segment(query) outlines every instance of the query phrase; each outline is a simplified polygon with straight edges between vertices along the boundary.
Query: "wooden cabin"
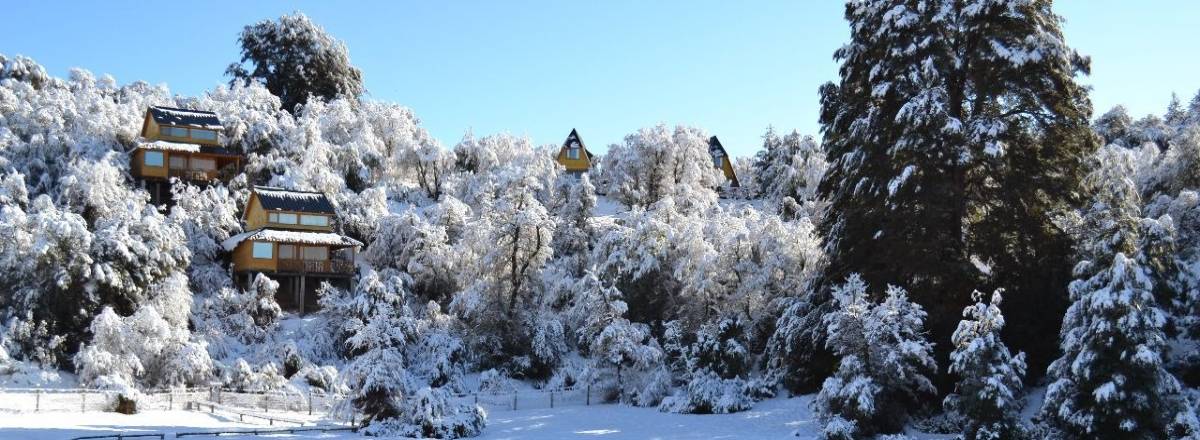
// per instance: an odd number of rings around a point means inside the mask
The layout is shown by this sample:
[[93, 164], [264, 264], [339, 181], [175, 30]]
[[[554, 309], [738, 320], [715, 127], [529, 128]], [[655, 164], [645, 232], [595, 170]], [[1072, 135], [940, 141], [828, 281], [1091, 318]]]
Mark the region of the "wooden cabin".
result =
[[233, 271], [240, 281], [249, 285], [257, 274], [264, 274], [281, 284], [275, 298], [284, 309], [303, 313], [317, 309], [317, 289], [323, 281], [348, 289], [355, 270], [354, 260], [362, 243], [337, 232], [334, 227], [336, 213], [328, 198], [323, 193], [287, 190], [271, 187], [255, 186], [241, 218], [245, 232], [230, 238], [223, 243], [224, 248], [232, 254]]
[[731, 158], [716, 136], [712, 136], [709, 141], [709, 151], [715, 168], [721, 169], [725, 177], [731, 184], [733, 188], [741, 187], [734, 170]]
[[237, 173], [242, 163], [242, 156], [221, 146], [219, 138], [223, 127], [215, 113], [204, 111], [155, 106], [147, 109], [143, 122], [140, 142], [132, 153], [131, 173], [144, 182], [156, 204], [162, 204], [169, 199], [169, 187], [165, 184], [171, 178], [202, 184], [228, 179]]
[[585, 145], [575, 129], [573, 128], [563, 144], [556, 158], [556, 160], [566, 168], [568, 174], [576, 177], [588, 173], [591, 167], [591, 161], [594, 156], [587, 150]]

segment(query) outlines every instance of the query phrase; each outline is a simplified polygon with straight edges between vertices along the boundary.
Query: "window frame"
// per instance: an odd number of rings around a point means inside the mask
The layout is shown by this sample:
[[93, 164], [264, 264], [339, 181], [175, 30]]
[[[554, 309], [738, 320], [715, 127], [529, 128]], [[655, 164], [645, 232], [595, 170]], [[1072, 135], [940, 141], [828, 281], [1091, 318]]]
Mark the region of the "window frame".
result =
[[[258, 260], [273, 260], [275, 255], [274, 244], [275, 243], [262, 241], [253, 241], [251, 248], [251, 258]], [[266, 256], [262, 256], [263, 254], [259, 251], [266, 248]]]
[[[161, 168], [165, 166], [166, 161], [167, 161], [165, 152], [156, 150], [149, 150], [144, 152], [143, 157], [143, 165], [149, 167]], [[157, 164], [151, 163], [150, 158], [152, 157], [158, 157]]]
[[[298, 219], [299, 223], [298, 224], [303, 226], [322, 227], [327, 227], [330, 225], [330, 221], [329, 216], [325, 215], [315, 214], [300, 214]], [[306, 222], [306, 219], [312, 219], [315, 218], [319, 218], [321, 219], [320, 223]]]

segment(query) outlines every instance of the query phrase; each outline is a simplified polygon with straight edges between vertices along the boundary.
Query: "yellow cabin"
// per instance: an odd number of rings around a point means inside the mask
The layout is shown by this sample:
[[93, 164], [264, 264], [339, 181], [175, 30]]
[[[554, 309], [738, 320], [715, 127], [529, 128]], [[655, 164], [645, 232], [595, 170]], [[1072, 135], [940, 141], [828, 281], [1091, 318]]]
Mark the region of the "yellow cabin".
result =
[[578, 176], [587, 173], [591, 167], [591, 160], [593, 156], [586, 148], [582, 140], [575, 129], [572, 129], [557, 155], [556, 160], [565, 167], [569, 175]]
[[215, 113], [203, 111], [154, 106], [149, 108], [145, 114], [141, 135], [143, 140], [133, 153], [132, 173], [137, 177], [164, 180], [174, 176], [183, 180], [205, 182], [233, 176], [241, 163], [241, 155], [221, 147], [219, 136], [223, 128]]
[[714, 167], [722, 170], [724, 175], [734, 188], [741, 187], [734, 170], [732, 163], [728, 154], [716, 136], [712, 136], [709, 141], [709, 151], [712, 158]]
[[225, 241], [222, 246], [232, 254], [233, 272], [247, 283], [251, 282], [256, 274], [265, 274], [281, 284], [276, 299], [284, 309], [301, 311], [316, 309], [316, 290], [322, 281], [343, 284], [353, 276], [355, 270], [354, 261], [362, 243], [334, 231], [335, 209], [323, 193], [287, 190], [271, 187], [255, 186], [247, 203], [242, 218], [245, 232]]

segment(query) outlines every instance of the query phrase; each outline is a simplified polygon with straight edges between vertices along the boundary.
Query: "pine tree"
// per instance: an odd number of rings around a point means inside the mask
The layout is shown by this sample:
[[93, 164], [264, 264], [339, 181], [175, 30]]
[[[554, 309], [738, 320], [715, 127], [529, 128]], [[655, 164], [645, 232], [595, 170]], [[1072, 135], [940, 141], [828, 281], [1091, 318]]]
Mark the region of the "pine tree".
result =
[[826, 424], [826, 438], [867, 438], [878, 433], [898, 433], [907, 421], [908, 415], [936, 391], [929, 377], [937, 367], [931, 355], [932, 347], [924, 338], [923, 321], [926, 315], [920, 306], [909, 301], [905, 290], [890, 285], [883, 303], [873, 304], [868, 297], [868, 287], [859, 276], [853, 274], [833, 292], [838, 308], [825, 318], [826, 341], [830, 350], [840, 358], [836, 372], [826, 380], [813, 404], [818, 415]]
[[1069, 266], [1053, 262], [1065, 261], [1071, 250], [1070, 237], [1050, 221], [1053, 213], [1076, 205], [1083, 156], [1094, 147], [1088, 123], [1090, 109], [1085, 88], [1075, 82], [1074, 75], [1088, 70], [1088, 61], [1067, 47], [1049, 1], [942, 1], [916, 3], [895, 0], [878, 2], [850, 1], [846, 9], [852, 40], [834, 55], [841, 61], [841, 82], [821, 87], [823, 144], [831, 162], [819, 190], [832, 204], [820, 227], [830, 260], [804, 311], [813, 325], [828, 311], [831, 286], [856, 271], [874, 286], [895, 283], [913, 290], [914, 300], [927, 308], [933, 338], [945, 341], [954, 330], [958, 312], [969, 303], [966, 293], [981, 281], [1007, 286], [1014, 309], [1011, 341], [1030, 352], [1035, 364], [1054, 350], [1036, 335], [1054, 328], [1065, 301], [1056, 293], [1069, 277]]
[[1186, 121], [1187, 115], [1186, 111], [1184, 110], [1177, 94], [1173, 92], [1164, 117], [1165, 122], [1170, 126], [1177, 128], [1183, 124]]
[[1118, 154], [1101, 155], [1102, 167], [1089, 178], [1095, 193], [1092, 205], [1085, 214], [1082, 259], [1076, 267], [1076, 278], [1069, 287], [1072, 304], [1064, 317], [1061, 339], [1062, 356], [1051, 364], [1048, 373], [1051, 379], [1042, 411], [1046, 418], [1072, 438], [1152, 439], [1166, 438], [1169, 430], [1195, 428], [1176, 426], [1176, 417], [1189, 411], [1177, 380], [1163, 367], [1168, 342], [1163, 329], [1167, 317], [1154, 295], [1153, 279], [1140, 248], [1140, 202], [1129, 162]]
[[1019, 438], [1023, 431], [1019, 418], [1021, 382], [1025, 372], [1024, 353], [1013, 356], [1000, 338], [1000, 330], [1005, 326], [1004, 318], [1000, 310], [1001, 290], [992, 293], [990, 303], [983, 302], [983, 294], [977, 291], [972, 295], [977, 302], [963, 310], [964, 319], [960, 323], [951, 340], [955, 348], [950, 357], [949, 372], [959, 378], [954, 392], [943, 401], [947, 409], [959, 413], [967, 419], [967, 425], [963, 433], [966, 440], [998, 440]]

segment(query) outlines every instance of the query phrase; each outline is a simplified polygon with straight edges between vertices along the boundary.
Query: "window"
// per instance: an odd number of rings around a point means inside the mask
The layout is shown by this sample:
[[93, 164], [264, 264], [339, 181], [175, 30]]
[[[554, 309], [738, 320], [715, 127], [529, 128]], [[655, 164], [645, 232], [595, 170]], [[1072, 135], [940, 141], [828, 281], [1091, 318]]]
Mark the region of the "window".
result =
[[713, 159], [714, 167], [723, 169], [724, 161], [724, 157], [722, 156], [713, 156]]
[[296, 259], [295, 245], [280, 244], [279, 247], [279, 259]]
[[191, 161], [191, 168], [194, 170], [201, 170], [210, 171], [216, 169], [216, 164], [215, 159], [207, 158], [193, 158]]
[[193, 139], [211, 141], [215, 141], [217, 138], [217, 134], [215, 131], [199, 129], [191, 129], [191, 136]]
[[171, 137], [188, 138], [188, 128], [169, 126], [162, 126], [160, 129], [160, 135]]
[[304, 246], [302, 249], [302, 258], [305, 260], [328, 260], [328, 248], [324, 247]]
[[273, 244], [266, 242], [253, 242], [252, 247], [252, 257], [256, 259], [271, 259], [273, 256]]
[[310, 226], [328, 226], [329, 222], [328, 217], [323, 215], [300, 215], [300, 224]]
[[169, 158], [169, 164], [171, 169], [187, 169], [187, 157], [180, 155], [171, 155]]
[[144, 165], [150, 167], [162, 167], [164, 163], [164, 153], [160, 151], [146, 151], [144, 154]]
[[272, 223], [289, 224], [297, 224], [297, 218], [296, 214], [292, 213], [284, 213], [272, 212], [268, 214], [268, 221]]
[[580, 150], [581, 149], [572, 147], [568, 149], [568, 155], [567, 155], [569, 159], [576, 160], [580, 158]]

